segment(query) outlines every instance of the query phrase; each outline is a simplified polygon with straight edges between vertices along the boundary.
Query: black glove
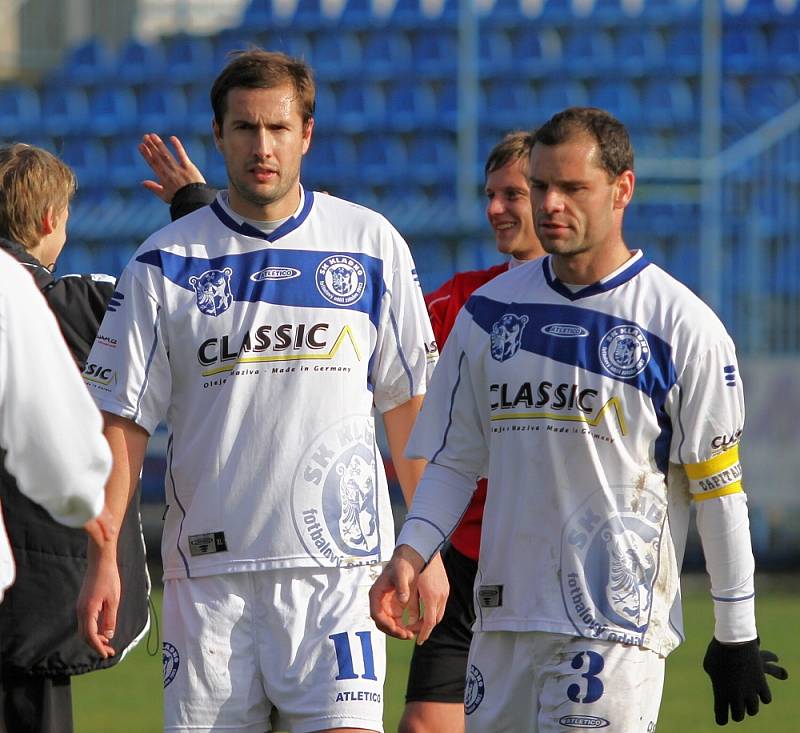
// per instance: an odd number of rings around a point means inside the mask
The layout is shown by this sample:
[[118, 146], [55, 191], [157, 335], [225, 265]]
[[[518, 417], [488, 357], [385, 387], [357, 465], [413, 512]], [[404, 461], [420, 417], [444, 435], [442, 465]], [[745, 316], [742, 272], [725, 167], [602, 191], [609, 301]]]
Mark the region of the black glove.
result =
[[732, 720], [738, 722], [743, 720], [746, 712], [751, 716], [757, 715], [759, 707], [759, 699], [766, 704], [771, 703], [772, 697], [765, 675], [765, 673], [784, 681], [788, 676], [787, 670], [775, 664], [779, 658], [770, 651], [760, 650], [759, 639], [737, 644], [724, 644], [713, 638], [708, 647], [703, 663], [703, 668], [710, 677], [713, 689], [715, 718], [718, 725], [725, 725], [728, 721], [728, 708], [730, 708]]

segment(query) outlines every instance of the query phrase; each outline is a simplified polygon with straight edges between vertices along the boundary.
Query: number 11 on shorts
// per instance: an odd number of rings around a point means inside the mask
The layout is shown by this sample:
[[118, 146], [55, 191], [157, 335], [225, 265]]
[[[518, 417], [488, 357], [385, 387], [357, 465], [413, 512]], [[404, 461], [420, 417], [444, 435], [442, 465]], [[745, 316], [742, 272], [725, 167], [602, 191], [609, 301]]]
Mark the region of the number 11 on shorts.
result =
[[[343, 680], [350, 680], [360, 678], [355, 670], [351, 646], [350, 632], [341, 632], [327, 637], [333, 641], [339, 672], [335, 679], [338, 681]], [[360, 675], [361, 678], [376, 681], [377, 677], [375, 671], [371, 631], [361, 631], [354, 634], [360, 640], [360, 644], [364, 667], [364, 674]]]

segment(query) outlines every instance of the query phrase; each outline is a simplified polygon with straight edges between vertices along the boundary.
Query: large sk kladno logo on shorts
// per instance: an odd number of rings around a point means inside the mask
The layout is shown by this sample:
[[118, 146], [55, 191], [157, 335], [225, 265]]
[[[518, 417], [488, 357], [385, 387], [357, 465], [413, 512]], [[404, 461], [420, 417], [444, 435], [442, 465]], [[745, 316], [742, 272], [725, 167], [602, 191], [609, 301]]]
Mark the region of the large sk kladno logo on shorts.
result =
[[166, 687], [172, 682], [177, 674], [180, 664], [180, 656], [176, 647], [169, 642], [164, 641], [162, 645], [163, 679], [163, 686]]
[[653, 603], [653, 586], [659, 567], [659, 542], [667, 507], [664, 500], [652, 492], [631, 487], [611, 488], [610, 496], [599, 490], [589, 497], [570, 518], [563, 529], [561, 548], [561, 573], [562, 595], [566, 611], [577, 631], [584, 636], [641, 645], [649, 624]]
[[483, 676], [477, 666], [471, 664], [468, 671], [465, 689], [465, 711], [466, 715], [472, 714], [478, 707], [481, 703], [485, 695], [485, 685]]
[[335, 305], [348, 306], [358, 301], [365, 292], [366, 282], [366, 271], [359, 261], [346, 255], [335, 255], [325, 258], [316, 269], [316, 279], [317, 289], [324, 298]]
[[380, 554], [380, 531], [378, 511], [378, 479], [372, 417], [350, 416], [331, 426], [315, 438], [303, 453], [304, 457], [297, 469], [292, 488], [293, 516], [297, 532], [308, 553], [321, 565], [328, 567], [343, 567], [375, 563]]

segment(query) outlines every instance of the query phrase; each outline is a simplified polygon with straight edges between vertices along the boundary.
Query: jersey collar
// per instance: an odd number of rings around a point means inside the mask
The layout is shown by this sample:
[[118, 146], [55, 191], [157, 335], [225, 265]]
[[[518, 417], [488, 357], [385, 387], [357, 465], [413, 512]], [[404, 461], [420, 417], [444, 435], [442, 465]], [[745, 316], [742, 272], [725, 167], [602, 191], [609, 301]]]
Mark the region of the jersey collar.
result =
[[612, 290], [630, 280], [650, 264], [641, 250], [637, 250], [632, 257], [621, 266], [598, 282], [590, 284], [577, 290], [573, 290], [557, 279], [552, 268], [551, 255], [542, 258], [542, 267], [544, 276], [547, 283], [551, 288], [564, 297], [572, 301], [581, 299]]
[[220, 202], [218, 193], [216, 198], [210, 205], [211, 209], [222, 223], [230, 229], [242, 235], [273, 242], [290, 233], [300, 226], [308, 216], [312, 208], [314, 200], [314, 195], [312, 191], [306, 192], [301, 184], [301, 202], [297, 211], [271, 233], [267, 234], [245, 221], [238, 222], [227, 212]]

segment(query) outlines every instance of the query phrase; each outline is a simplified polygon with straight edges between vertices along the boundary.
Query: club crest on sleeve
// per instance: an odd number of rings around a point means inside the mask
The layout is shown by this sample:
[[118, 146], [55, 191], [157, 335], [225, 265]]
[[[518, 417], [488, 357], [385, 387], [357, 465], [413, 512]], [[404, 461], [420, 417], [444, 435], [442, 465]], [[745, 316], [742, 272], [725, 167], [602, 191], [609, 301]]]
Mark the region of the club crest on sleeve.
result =
[[485, 693], [485, 687], [483, 675], [475, 665], [471, 663], [467, 677], [465, 691], [465, 711], [466, 715], [470, 715], [476, 710], [483, 700]]
[[651, 354], [649, 345], [645, 336], [641, 329], [634, 325], [620, 325], [611, 329], [603, 336], [599, 348], [599, 358], [604, 369], [614, 376], [622, 378], [629, 378], [637, 375], [643, 371], [649, 362]]
[[496, 361], [503, 362], [514, 356], [520, 350], [522, 334], [524, 329], [529, 320], [527, 315], [518, 316], [510, 313], [506, 313], [492, 325], [490, 337], [490, 347], [491, 355]]
[[163, 664], [163, 684], [165, 688], [173, 681], [178, 671], [180, 664], [180, 657], [177, 648], [171, 643], [164, 641], [162, 646], [163, 652], [162, 656]]
[[195, 292], [197, 307], [204, 315], [218, 316], [227, 310], [233, 302], [233, 297], [230, 284], [232, 269], [228, 267], [221, 270], [217, 269], [207, 270], [199, 276], [190, 276], [189, 283]]
[[316, 282], [318, 290], [324, 298], [335, 305], [348, 306], [358, 301], [365, 292], [366, 282], [366, 273], [364, 267], [354, 258], [344, 255], [336, 255], [325, 258], [316, 269]]

